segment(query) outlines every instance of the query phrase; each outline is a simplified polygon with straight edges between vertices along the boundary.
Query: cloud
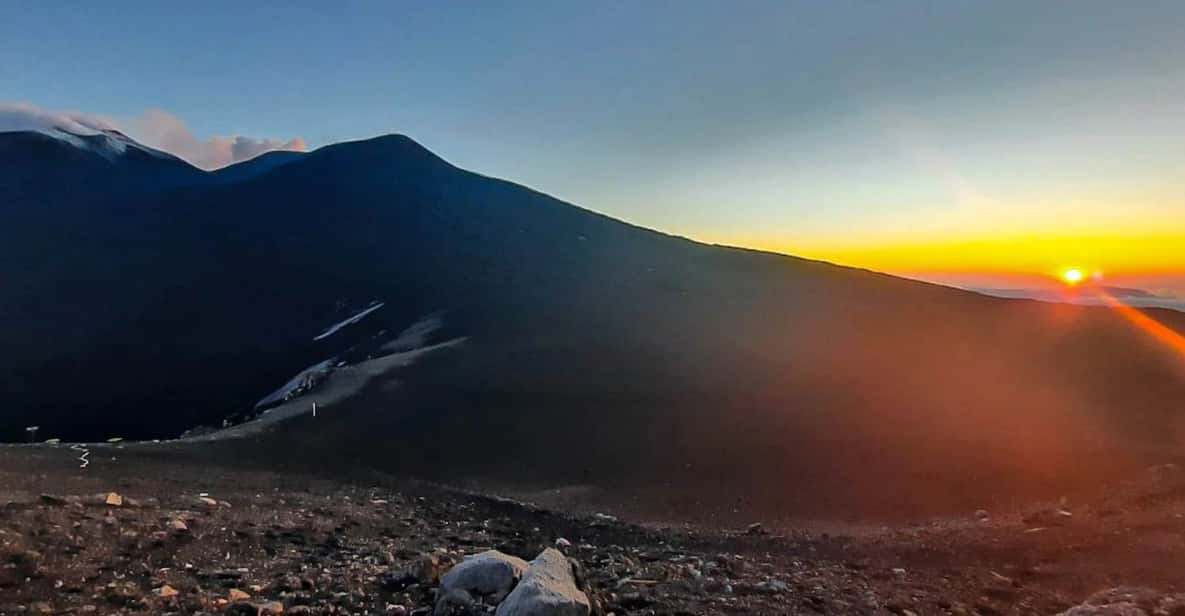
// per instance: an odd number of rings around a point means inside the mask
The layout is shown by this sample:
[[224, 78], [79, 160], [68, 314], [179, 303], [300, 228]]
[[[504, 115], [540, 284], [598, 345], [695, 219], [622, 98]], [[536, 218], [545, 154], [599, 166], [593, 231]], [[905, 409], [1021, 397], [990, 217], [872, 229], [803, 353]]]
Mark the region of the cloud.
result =
[[215, 169], [248, 159], [270, 151], [279, 150], [305, 151], [306, 145], [302, 138], [283, 140], [242, 136], [216, 136], [203, 140], [196, 136], [179, 117], [159, 109], [151, 109], [129, 123], [129, 134], [145, 144], [174, 154], [204, 169]]
[[71, 111], [65, 112], [52, 112], [24, 102], [10, 102], [0, 101], [0, 131], [37, 130], [51, 130], [56, 128], [77, 134], [92, 135], [104, 130], [116, 129], [115, 122], [108, 117]]
[[306, 143], [299, 137], [287, 140], [241, 136], [215, 136], [204, 139], [197, 136], [179, 117], [160, 109], [151, 109], [125, 122], [118, 122], [106, 116], [76, 112], [56, 112], [45, 110], [29, 103], [0, 101], [0, 131], [60, 129], [71, 133], [89, 135], [105, 130], [120, 130], [145, 145], [171, 153], [203, 169], [216, 169], [275, 150], [305, 151]]

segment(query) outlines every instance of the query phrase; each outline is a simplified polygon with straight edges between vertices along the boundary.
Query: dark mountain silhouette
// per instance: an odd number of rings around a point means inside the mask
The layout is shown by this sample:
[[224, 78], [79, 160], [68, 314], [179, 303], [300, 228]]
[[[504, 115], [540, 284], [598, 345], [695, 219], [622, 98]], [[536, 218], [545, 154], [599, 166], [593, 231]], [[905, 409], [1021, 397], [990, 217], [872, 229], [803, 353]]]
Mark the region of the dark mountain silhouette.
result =
[[248, 179], [304, 157], [305, 152], [281, 150], [268, 152], [230, 166], [213, 171], [211, 175], [214, 182], [234, 182]]
[[[1001, 299], [793, 257], [698, 243], [622, 223], [518, 185], [458, 169], [402, 135], [331, 145], [307, 154], [273, 154], [214, 173], [131, 149], [115, 157], [37, 134], [0, 133], [0, 273], [7, 282], [0, 337], [4, 435], [18, 440], [25, 425], [39, 424], [43, 435], [69, 438], [172, 437], [188, 427], [252, 412], [256, 403], [311, 365], [364, 362], [399, 347], [398, 332], [432, 314], [443, 324], [425, 335], [430, 341], [465, 340], [373, 381], [331, 411], [278, 424], [252, 441], [257, 455], [306, 456], [319, 464], [359, 462], [432, 476], [570, 481], [649, 480], [711, 482], [778, 501], [814, 492], [843, 497], [905, 491], [898, 500], [936, 498], [955, 489], [1002, 489], [1063, 479], [1088, 481], [1116, 465], [1174, 445], [1185, 381], [1184, 360], [1107, 309]], [[1162, 311], [1153, 315], [1184, 331], [1181, 314]]]

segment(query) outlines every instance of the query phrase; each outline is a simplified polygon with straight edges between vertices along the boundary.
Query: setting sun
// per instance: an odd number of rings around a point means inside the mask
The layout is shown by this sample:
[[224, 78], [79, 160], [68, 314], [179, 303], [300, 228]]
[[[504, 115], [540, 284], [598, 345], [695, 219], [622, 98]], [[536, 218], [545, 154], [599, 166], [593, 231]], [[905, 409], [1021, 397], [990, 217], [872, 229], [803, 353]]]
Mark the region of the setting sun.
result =
[[1083, 270], [1076, 268], [1066, 269], [1062, 274], [1062, 279], [1071, 286], [1076, 285], [1086, 279]]

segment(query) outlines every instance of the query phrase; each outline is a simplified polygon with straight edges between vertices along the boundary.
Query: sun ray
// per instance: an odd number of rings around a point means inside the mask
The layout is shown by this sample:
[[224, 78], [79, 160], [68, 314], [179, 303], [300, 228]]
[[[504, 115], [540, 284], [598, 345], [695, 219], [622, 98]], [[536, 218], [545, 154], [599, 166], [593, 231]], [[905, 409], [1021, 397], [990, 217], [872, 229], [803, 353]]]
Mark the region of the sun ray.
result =
[[1149, 316], [1142, 311], [1121, 301], [1102, 287], [1098, 287], [1093, 290], [1106, 305], [1113, 309], [1139, 329], [1167, 347], [1185, 359], [1185, 336]]

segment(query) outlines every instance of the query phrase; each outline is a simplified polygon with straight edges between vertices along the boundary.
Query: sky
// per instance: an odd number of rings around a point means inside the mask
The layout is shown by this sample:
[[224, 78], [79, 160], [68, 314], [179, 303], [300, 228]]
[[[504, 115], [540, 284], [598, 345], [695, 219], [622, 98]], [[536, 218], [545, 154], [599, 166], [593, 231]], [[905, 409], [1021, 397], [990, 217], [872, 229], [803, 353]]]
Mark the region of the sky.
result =
[[1047, 285], [1069, 266], [1103, 273], [1108, 283], [1185, 297], [1185, 35], [1185, 2], [798, 2], [794, 1], [544, 2], [383, 2], [189, 3], [0, 3], [0, 101], [97, 115], [207, 167], [232, 162], [245, 154], [279, 147], [302, 148], [389, 133], [405, 133], [459, 166], [523, 183], [571, 202], [641, 225], [702, 240], [790, 253], [974, 288], [1016, 288]]

